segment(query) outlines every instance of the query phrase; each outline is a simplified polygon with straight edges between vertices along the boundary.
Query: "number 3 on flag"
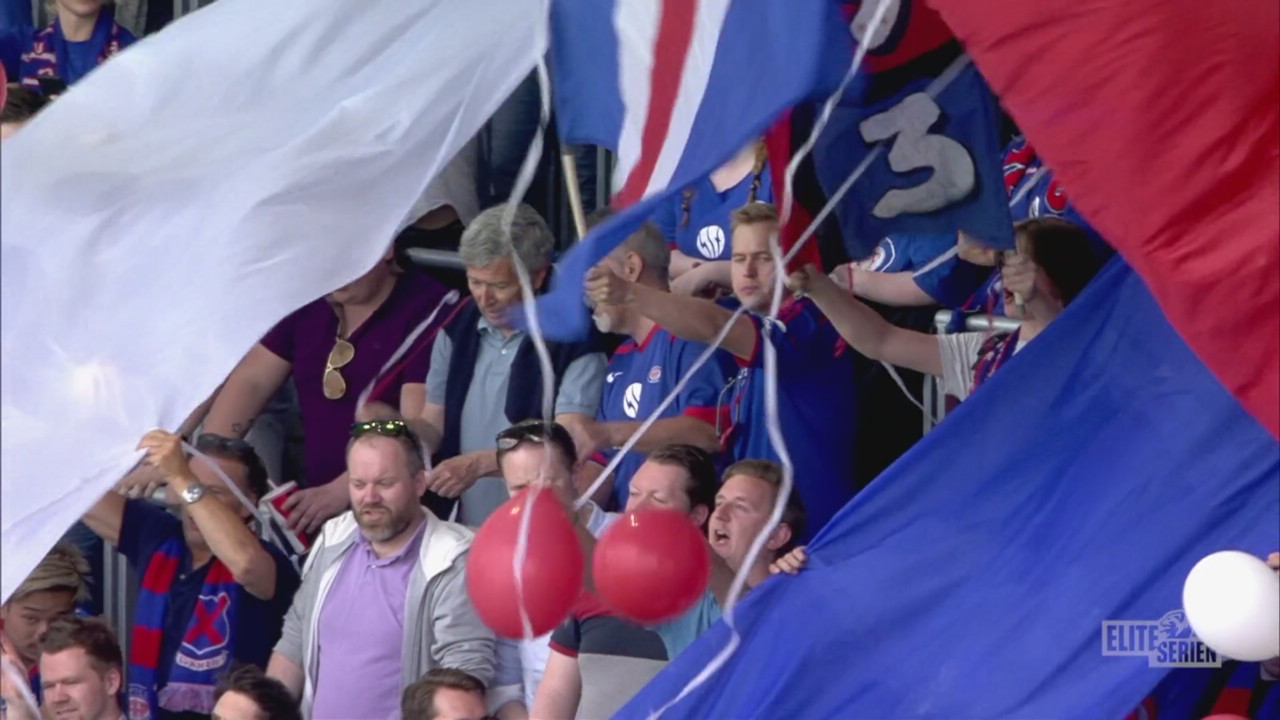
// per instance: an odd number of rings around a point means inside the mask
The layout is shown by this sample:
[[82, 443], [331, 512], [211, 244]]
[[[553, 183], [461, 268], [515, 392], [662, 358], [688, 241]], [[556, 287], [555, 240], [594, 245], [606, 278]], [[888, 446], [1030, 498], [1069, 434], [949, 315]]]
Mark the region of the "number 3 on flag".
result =
[[928, 133], [929, 128], [941, 117], [941, 110], [930, 95], [920, 92], [908, 96], [891, 109], [868, 118], [860, 124], [861, 136], [870, 144], [893, 138], [888, 157], [890, 167], [896, 174], [926, 168], [934, 170], [928, 180], [914, 187], [888, 190], [872, 210], [873, 214], [880, 219], [889, 219], [905, 213], [920, 214], [938, 210], [966, 197], [974, 190], [977, 181], [975, 165], [969, 151], [960, 143], [950, 137]]

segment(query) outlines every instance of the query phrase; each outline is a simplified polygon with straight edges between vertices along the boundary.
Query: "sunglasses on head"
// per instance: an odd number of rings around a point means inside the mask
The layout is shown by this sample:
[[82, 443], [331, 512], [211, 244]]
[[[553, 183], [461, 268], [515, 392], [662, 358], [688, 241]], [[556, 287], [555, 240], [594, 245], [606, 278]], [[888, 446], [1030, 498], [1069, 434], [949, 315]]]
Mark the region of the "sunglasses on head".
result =
[[352, 423], [351, 434], [352, 438], [358, 438], [370, 433], [388, 437], [414, 437], [412, 430], [403, 420], [378, 420]]
[[572, 439], [563, 427], [556, 423], [537, 420], [528, 420], [517, 424], [498, 433], [495, 440], [498, 450], [504, 452], [512, 450], [524, 443], [545, 444], [552, 442], [563, 447], [573, 447]]

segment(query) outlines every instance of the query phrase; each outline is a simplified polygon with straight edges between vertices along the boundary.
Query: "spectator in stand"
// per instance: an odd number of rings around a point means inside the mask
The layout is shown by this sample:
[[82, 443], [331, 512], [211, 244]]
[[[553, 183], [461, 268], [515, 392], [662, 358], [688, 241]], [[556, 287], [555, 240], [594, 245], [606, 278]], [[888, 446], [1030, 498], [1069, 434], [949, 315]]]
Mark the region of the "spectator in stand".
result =
[[1087, 285], [1099, 268], [1099, 261], [1091, 250], [1086, 232], [1071, 224], [1053, 217], [1023, 221], [1016, 226], [1017, 252], [1004, 256], [1002, 271], [1005, 312], [1022, 323], [1020, 329], [1011, 334], [965, 333], [935, 336], [890, 325], [876, 313], [835, 286], [831, 280], [810, 266], [790, 276], [790, 287], [811, 297], [855, 350], [868, 357], [941, 377], [943, 392], [963, 400], [1019, 350], [1040, 334]]
[[[518, 257], [528, 271], [535, 290], [546, 286], [555, 241], [544, 221], [529, 205], [519, 205], [509, 234], [501, 225], [505, 206], [493, 207], [481, 213], [463, 235], [460, 247], [472, 300], [464, 304], [436, 340], [426, 380], [428, 397], [421, 413], [415, 415], [418, 429], [439, 460], [429, 479], [429, 489], [445, 502], [432, 501], [437, 512], [444, 516], [455, 498], [461, 498], [460, 520], [464, 525], [479, 526], [508, 496], [500, 475], [492, 438], [511, 424], [542, 415], [543, 378], [535, 347], [527, 333], [517, 328], [513, 314], [519, 311], [522, 293], [513, 258]], [[605, 356], [592, 343], [548, 343], [553, 373], [555, 420], [574, 433], [595, 416], [599, 406], [605, 363]]]
[[[1025, 138], [1018, 136], [1013, 139], [1003, 152], [1003, 171], [1007, 191], [1010, 197], [1010, 214], [1014, 222], [1043, 217], [1058, 218], [1069, 222], [1081, 228], [1089, 238], [1090, 246], [1100, 265], [1105, 263], [1115, 252], [1071, 205], [1064, 189]], [[1002, 279], [1000, 272], [991, 272], [986, 282], [963, 304], [956, 306], [948, 332], [960, 333], [965, 330], [965, 318], [978, 313], [1004, 315]], [[993, 266], [999, 265], [990, 252], [981, 250], [981, 242], [971, 238], [967, 244], [962, 241], [960, 249], [963, 258], [967, 250], [972, 262]]]
[[485, 714], [484, 684], [468, 673], [450, 668], [435, 668], [405, 689], [402, 697], [401, 720], [494, 720]]
[[[515, 425], [499, 433], [496, 438], [498, 466], [511, 497], [530, 487], [541, 486], [554, 493], [566, 508], [589, 556], [594, 539], [604, 532], [619, 516], [604, 511], [590, 500], [577, 510], [572, 509], [576, 499], [574, 479], [578, 461], [573, 439], [561, 425], [532, 419]], [[491, 708], [501, 720], [514, 720], [527, 718], [550, 655], [550, 633], [528, 641], [499, 638], [497, 642], [497, 676], [489, 696]]]
[[[709, 523], [708, 535], [712, 549], [735, 573], [745, 565], [751, 545], [768, 524], [782, 487], [784, 469], [775, 462], [764, 460], [744, 460], [733, 464], [723, 473], [724, 481], [716, 497], [714, 510]], [[770, 568], [797, 547], [797, 540], [805, 534], [807, 514], [797, 494], [793, 492], [786, 500], [780, 523], [772, 529], [762, 551], [750, 567], [746, 583], [748, 589], [753, 588], [771, 575]]]
[[[236, 662], [262, 664], [267, 660], [300, 579], [279, 549], [257, 538], [248, 525], [253, 512], [238, 499], [237, 492], [255, 507], [267, 488], [266, 472], [253, 449], [242, 441], [209, 435], [200, 436], [194, 448], [213, 462], [217, 470], [205, 461], [189, 464], [179, 436], [158, 429], [144, 436], [138, 448], [147, 451], [146, 462], [157, 470], [179, 501], [177, 518], [155, 504], [108, 493], [83, 517], [89, 528], [118, 549], [141, 579], [131, 644], [128, 691], [131, 714], [146, 712], [160, 720], [210, 714], [218, 677]], [[234, 483], [234, 490], [220, 477], [219, 471]]]
[[2, 111], [0, 111], [0, 141], [7, 140], [14, 135], [49, 102], [47, 98], [34, 91], [14, 86], [9, 88]]
[[[120, 647], [112, 631], [100, 620], [66, 616], [54, 622], [41, 642], [39, 663], [45, 717], [81, 720], [124, 720], [125, 716], [121, 711], [119, 700], [124, 681], [123, 661]], [[21, 704], [11, 703], [10, 709], [21, 708]], [[13, 714], [11, 718], [20, 718], [22, 714]]]
[[256, 666], [246, 665], [227, 675], [220, 681], [216, 693], [216, 703], [212, 713], [212, 720], [302, 720], [302, 715], [297, 706], [297, 702], [280, 682], [267, 676]]
[[767, 153], [763, 141], [758, 141], [744, 148], [730, 161], [668, 201], [656, 211], [655, 219], [671, 248], [670, 272], [672, 280], [671, 292], [682, 295], [714, 295], [731, 290], [731, 214], [738, 208], [754, 202], [774, 202]]
[[[615, 352], [606, 370], [605, 385], [597, 421], [584, 423], [583, 433], [591, 445], [580, 486], [584, 489], [594, 482], [616, 452], [632, 436], [688, 372], [707, 346], [679, 339], [631, 307], [600, 304], [593, 309], [596, 326], [603, 333], [620, 333], [630, 337]], [[634, 446], [593, 498], [608, 509], [621, 508], [627, 503], [629, 479], [644, 460], [644, 453], [674, 442], [684, 442], [715, 452], [721, 445], [716, 431], [720, 396], [734, 372], [731, 355], [718, 351], [710, 361], [697, 370], [677, 397]], [[601, 262], [621, 278], [667, 292], [670, 251], [656, 227], [647, 223]], [[597, 211], [591, 224], [597, 224], [611, 213], [607, 210]]]
[[[426, 377], [434, 333], [457, 306], [439, 283], [424, 274], [399, 271], [389, 250], [373, 268], [350, 284], [304, 306], [284, 319], [248, 352], [213, 398], [189, 418], [183, 429], [188, 432], [204, 419], [204, 431], [243, 440], [267, 403], [291, 375], [295, 382], [303, 427], [305, 450], [302, 487], [285, 502], [291, 529], [312, 535], [325, 521], [346, 511], [349, 499], [343, 449], [361, 392], [377, 381], [368, 400], [374, 403], [394, 403], [406, 417], [420, 414], [426, 391], [420, 379]], [[381, 371], [414, 329], [434, 315], [433, 322], [385, 375]], [[125, 485], [153, 487], [159, 480], [142, 469], [131, 474]]]
[[[610, 717], [720, 617], [720, 608], [756, 534], [767, 525], [782, 473], [776, 464], [764, 461], [747, 461], [733, 465], [718, 496], [715, 467], [710, 454], [690, 445], [671, 445], [652, 452], [632, 479], [627, 512], [659, 507], [684, 513], [699, 526], [710, 524], [711, 579], [705, 597], [682, 616], [649, 629], [613, 615], [590, 589], [584, 590], [569, 619], [552, 633], [550, 654], [531, 718]], [[777, 560], [803, 530], [804, 513], [793, 495], [783, 519], [752, 568], [748, 590], [768, 576], [768, 564]], [[800, 568], [804, 558], [792, 558]]]
[[[731, 407], [732, 422], [727, 439], [733, 459], [778, 459], [766, 425], [763, 342], [770, 342], [776, 351], [778, 364], [778, 397], [781, 428], [796, 466], [796, 485], [809, 513], [812, 530], [816, 532], [852, 497], [854, 490], [853, 448], [856, 416], [853, 359], [836, 331], [807, 298], [790, 299], [783, 303], [777, 321], [764, 317], [773, 299], [775, 271], [769, 238], [778, 232], [777, 208], [762, 202], [742, 206], [733, 216], [733, 282], [736, 298], [751, 312], [737, 318], [721, 346], [736, 357], [741, 366]], [[607, 267], [599, 266], [587, 274], [587, 295], [598, 304], [628, 306], [677, 337], [696, 342], [712, 342], [733, 314], [713, 302], [675, 295], [623, 279]]]
[[419, 441], [405, 421], [388, 420], [355, 423], [347, 453], [351, 511], [328, 522], [311, 550], [303, 584], [286, 617], [282, 636], [271, 659], [267, 674], [280, 680], [301, 702], [302, 713], [313, 720], [382, 720], [395, 714], [403, 690], [434, 667], [462, 668], [486, 683], [494, 676], [494, 637], [475, 612], [466, 589], [465, 566], [473, 535], [465, 527], [436, 518], [418, 502], [426, 490], [427, 478]]
[[53, 0], [57, 15], [52, 25], [33, 34], [30, 48], [22, 55], [20, 77], [22, 86], [32, 90], [42, 91], [42, 81], [59, 80], [67, 85], [73, 85], [104, 61], [135, 42], [135, 36], [114, 20], [114, 7], [101, 0]]
[[38, 695], [40, 686], [37, 664], [41, 641], [52, 624], [61, 618], [74, 614], [77, 601], [87, 599], [89, 566], [81, 554], [74, 546], [64, 542], [58, 544], [47, 554], [0, 608], [0, 639], [4, 642], [5, 651], [29, 673], [30, 686]]

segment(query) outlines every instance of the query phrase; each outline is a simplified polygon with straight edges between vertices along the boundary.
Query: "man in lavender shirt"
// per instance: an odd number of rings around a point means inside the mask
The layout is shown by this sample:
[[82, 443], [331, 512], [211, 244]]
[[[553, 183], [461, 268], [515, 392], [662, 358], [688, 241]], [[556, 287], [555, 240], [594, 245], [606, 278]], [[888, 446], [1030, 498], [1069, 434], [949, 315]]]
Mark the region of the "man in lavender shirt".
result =
[[[398, 270], [389, 251], [374, 268], [355, 281], [300, 308], [277, 325], [242, 360], [213, 399], [204, 422], [203, 431], [243, 439], [271, 397], [292, 373], [296, 386], [304, 433], [305, 457], [301, 490], [287, 500], [291, 529], [310, 534], [349, 506], [343, 452], [360, 393], [376, 381], [369, 400], [396, 405], [402, 414], [418, 415], [425, 401], [425, 379], [436, 331], [457, 306], [457, 295], [449, 295], [439, 282], [421, 273]], [[385, 374], [381, 371], [414, 329], [430, 318], [429, 326]]]
[[465, 671], [487, 685], [494, 677], [494, 636], [477, 616], [466, 589], [465, 568], [473, 535], [465, 527], [439, 519], [420, 505], [419, 498], [426, 490], [427, 478], [417, 439], [401, 419], [356, 423], [347, 456], [352, 511], [328, 522], [312, 550], [301, 584], [268, 667], [268, 674], [284, 683], [300, 699], [303, 715], [313, 720], [383, 720], [396, 716], [403, 690], [434, 668], [447, 667]]

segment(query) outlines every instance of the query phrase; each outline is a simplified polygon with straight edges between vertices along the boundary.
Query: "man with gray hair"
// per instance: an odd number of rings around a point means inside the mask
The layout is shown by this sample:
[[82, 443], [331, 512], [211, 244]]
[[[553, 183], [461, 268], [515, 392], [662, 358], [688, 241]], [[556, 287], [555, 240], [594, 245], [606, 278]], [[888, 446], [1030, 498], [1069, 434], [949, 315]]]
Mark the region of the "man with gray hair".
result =
[[[435, 341], [427, 381], [427, 399], [421, 416], [415, 422], [439, 462], [428, 478], [433, 510], [444, 514], [455, 499], [461, 497], [460, 522], [477, 527], [509, 496], [500, 475], [493, 441], [497, 433], [514, 424], [541, 415], [544, 383], [536, 349], [528, 334], [514, 324], [523, 297], [515, 263], [517, 259], [527, 268], [535, 292], [545, 287], [550, 273], [554, 239], [544, 220], [528, 205], [520, 204], [508, 232], [503, 226], [504, 205], [487, 209], [477, 216], [461, 237], [459, 251], [465, 265], [471, 300], [463, 305]], [[598, 408], [606, 360], [593, 341], [582, 343], [548, 343], [553, 373], [555, 420], [575, 432], [594, 417]]]
[[[599, 330], [630, 336], [616, 351], [608, 366], [598, 419], [581, 427], [580, 436], [585, 437], [583, 483], [593, 483], [619, 447], [635, 434], [644, 420], [654, 412], [707, 347], [703, 344], [679, 339], [628, 305], [596, 304], [592, 316]], [[712, 453], [720, 449], [718, 426], [720, 397], [729, 380], [737, 372], [731, 355], [719, 351], [691, 376], [688, 383], [645, 433], [592, 498], [605, 509], [619, 510], [627, 505], [631, 477], [643, 462], [648, 452], [675, 443], [690, 444]], [[627, 280], [665, 292], [669, 291], [670, 247], [657, 227], [648, 222], [600, 263]], [[590, 224], [597, 224], [609, 216], [608, 209], [593, 214]]]

